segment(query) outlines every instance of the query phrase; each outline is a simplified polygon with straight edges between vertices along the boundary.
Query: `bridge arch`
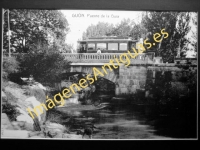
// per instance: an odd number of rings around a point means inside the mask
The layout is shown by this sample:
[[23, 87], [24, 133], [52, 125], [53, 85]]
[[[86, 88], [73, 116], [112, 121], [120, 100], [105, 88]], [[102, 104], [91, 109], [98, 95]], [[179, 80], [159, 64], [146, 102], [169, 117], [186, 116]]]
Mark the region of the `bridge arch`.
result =
[[102, 66], [71, 66], [71, 68], [70, 72], [82, 72], [84, 74], [89, 74], [93, 75], [93, 67], [95, 67], [96, 68], [104, 74], [104, 76], [98, 75], [99, 78], [104, 78], [114, 83], [116, 83], [119, 77], [119, 69], [113, 69], [111, 72], [108, 68], [107, 70], [107, 74], [104, 73], [101, 67]]

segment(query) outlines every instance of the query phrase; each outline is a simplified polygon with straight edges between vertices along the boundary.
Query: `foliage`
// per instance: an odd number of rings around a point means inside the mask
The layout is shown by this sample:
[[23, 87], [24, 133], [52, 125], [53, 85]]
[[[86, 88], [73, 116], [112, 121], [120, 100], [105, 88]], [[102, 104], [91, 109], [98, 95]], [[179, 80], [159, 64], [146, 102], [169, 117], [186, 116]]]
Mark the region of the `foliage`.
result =
[[[49, 45], [50, 46], [56, 43], [60, 45], [65, 42], [65, 38], [67, 33], [69, 29], [67, 20], [61, 12], [57, 10], [42, 10], [20, 9], [10, 9], [9, 18], [11, 34], [11, 40], [10, 38], [11, 46], [11, 50], [14, 52], [26, 52], [30, 51], [32, 45], [33, 45], [38, 42]], [[4, 43], [3, 45], [6, 50], [8, 49], [8, 38], [7, 34], [8, 28], [8, 14], [7, 10], [4, 14]]]
[[12, 73], [15, 73], [19, 71], [19, 63], [16, 59], [15, 57], [3, 57], [3, 78], [6, 79], [7, 79], [8, 75]]
[[150, 90], [150, 94], [151, 92], [153, 94], [157, 104], [167, 104], [165, 105], [172, 107], [170, 106], [176, 107], [180, 105], [182, 97], [186, 97], [191, 100], [192, 98], [193, 100], [195, 96], [197, 91], [197, 86], [196, 82], [197, 78], [196, 76], [196, 72], [191, 72], [187, 74], [183, 73], [177, 73], [178, 78], [176, 78], [172, 77], [172, 75], [171, 71], [166, 71], [164, 72], [158, 71], [156, 72], [155, 83], [148, 81], [146, 88]]
[[145, 29], [143, 23], [140, 24], [135, 24], [131, 31], [131, 37], [134, 39], [139, 40], [139, 38], [141, 38], [145, 39], [146, 35], [148, 34], [146, 28]]
[[90, 38], [88, 37], [93, 37], [110, 36], [130, 36], [131, 34], [132, 27], [134, 24], [134, 22], [129, 19], [125, 19], [121, 21], [121, 22], [114, 26], [115, 25], [107, 23], [101, 22], [100, 22], [96, 25], [90, 25], [86, 30], [86, 32], [84, 32], [82, 38], [85, 39]]
[[134, 22], [129, 19], [125, 19], [123, 20], [118, 24], [116, 26], [113, 30], [112, 34], [116, 36], [120, 36], [125, 37], [126, 36], [130, 36], [131, 30], [134, 23]]
[[12, 105], [9, 103], [5, 103], [7, 104], [3, 104], [2, 107], [2, 113], [6, 113], [8, 116], [10, 120], [11, 121], [15, 121], [15, 120], [19, 114], [19, 112], [14, 108], [16, 107]]
[[[156, 52], [158, 56], [162, 56], [166, 59], [171, 59], [171, 55], [175, 56], [177, 52], [177, 49], [182, 49], [184, 46], [188, 41], [186, 37], [186, 36], [190, 29], [189, 24], [190, 16], [188, 12], [148, 12], [144, 17], [142, 23], [143, 21], [144, 26], [150, 34], [148, 36], [150, 42], [153, 43], [154, 41], [153, 37], [153, 33], [160, 33], [160, 32], [163, 28], [169, 35], [167, 39], [163, 40], [158, 44], [156, 46]], [[170, 60], [165, 60], [168, 61]]]
[[[160, 33], [162, 29], [166, 29], [164, 30], [170, 35], [166, 39], [161, 41], [160, 43], [153, 47], [155, 48], [157, 57], [158, 56], [162, 56], [164, 62], [173, 62], [174, 58], [180, 50], [184, 49], [184, 46], [191, 40], [186, 37], [191, 28], [189, 24], [192, 17], [194, 24], [197, 24], [195, 17], [190, 14], [192, 13], [186, 12], [166, 12], [153, 11], [149, 12], [143, 13], [142, 17], [142, 21], [138, 24], [136, 24], [133, 20], [127, 19], [122, 20], [121, 22], [115, 25], [106, 23], [100, 22], [96, 25], [92, 25], [87, 28], [86, 32], [83, 33], [83, 39], [87, 39], [88, 37], [109, 36], [128, 36], [138, 40], [141, 38], [145, 39], [148, 38], [150, 43], [154, 43], [153, 34], [156, 33]], [[193, 43], [193, 45], [197, 46], [197, 44]], [[163, 39], [163, 35], [161, 38]], [[194, 37], [195, 39], [195, 34]]]
[[190, 13], [191, 16], [195, 15], [194, 16], [192, 19], [192, 21], [196, 29], [196, 32], [193, 31], [192, 34], [194, 35], [192, 36], [193, 40], [191, 43], [192, 43], [193, 46], [194, 44], [195, 50], [196, 52], [197, 50], [197, 32], [198, 34], [197, 29], [197, 22], [198, 18], [197, 17], [197, 13]]
[[52, 49], [54, 50], [49, 50], [48, 53], [43, 52], [39, 53], [35, 52], [34, 53], [30, 53], [21, 57], [19, 57], [19, 61], [21, 62], [20, 68], [21, 66], [21, 74], [29, 74], [33, 75], [34, 79], [39, 82], [44, 83], [48, 82], [52, 84], [55, 82], [60, 81], [60, 76], [63, 71], [69, 69], [69, 63], [64, 57], [61, 53], [57, 53], [55, 52], [56, 50]]
[[[162, 29], [165, 29], [165, 32], [167, 32], [169, 36], [165, 40], [163, 36], [161, 37], [162, 41], [158, 44], [153, 47], [156, 51], [156, 56], [162, 56], [164, 62], [173, 62], [176, 55], [183, 49], [186, 44], [190, 42], [188, 38], [186, 36], [190, 30], [191, 28], [189, 24], [191, 18], [193, 18], [189, 12], [160, 12], [152, 11], [150, 12], [143, 13], [143, 15], [141, 23], [137, 24], [132, 20], [128, 19], [124, 19], [119, 23], [115, 25], [106, 23], [100, 22], [96, 25], [92, 25], [87, 28], [86, 32], [83, 33], [83, 39], [87, 39], [88, 37], [111, 36], [121, 36], [123, 37], [128, 36], [138, 40], [141, 38], [145, 39], [147, 38], [150, 43], [154, 43], [153, 33], [160, 33]], [[196, 24], [195, 19], [193, 20], [194, 24]], [[192, 44], [195, 45], [195, 43]]]
[[90, 37], [97, 37], [110, 35], [110, 33], [111, 33], [113, 29], [113, 25], [111, 24], [106, 23], [102, 22], [100, 22], [96, 25], [93, 25], [93, 24], [89, 26], [86, 30], [86, 32], [84, 32], [82, 38], [85, 39], [89, 38]]
[[73, 48], [73, 44], [65, 44], [67, 43], [63, 44], [61, 48], [60, 49], [62, 53], [75, 53], [75, 49]]

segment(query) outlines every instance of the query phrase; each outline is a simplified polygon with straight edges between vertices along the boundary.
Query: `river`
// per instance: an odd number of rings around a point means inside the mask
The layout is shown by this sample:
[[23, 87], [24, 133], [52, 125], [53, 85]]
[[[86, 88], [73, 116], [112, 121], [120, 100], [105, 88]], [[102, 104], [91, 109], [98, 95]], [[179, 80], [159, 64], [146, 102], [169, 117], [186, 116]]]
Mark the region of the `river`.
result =
[[[73, 115], [74, 121], [70, 129], [74, 130], [75, 129], [83, 129], [85, 124], [92, 123], [98, 128], [93, 135], [93, 139], [159, 139], [157, 140], [166, 139], [178, 139], [191, 138], [195, 137], [195, 127], [189, 124], [195, 124], [193, 116], [193, 122], [191, 122], [191, 117], [188, 118], [182, 117], [179, 115], [170, 115], [162, 112], [158, 112], [158, 108], [153, 105], [142, 105], [124, 104], [124, 105], [116, 103], [115, 104], [107, 102], [107, 107], [101, 109], [93, 110], [77, 110], [75, 109], [71, 110], [64, 107], [59, 109], [67, 115], [72, 117]], [[88, 139], [89, 137], [85, 136], [84, 138]]]

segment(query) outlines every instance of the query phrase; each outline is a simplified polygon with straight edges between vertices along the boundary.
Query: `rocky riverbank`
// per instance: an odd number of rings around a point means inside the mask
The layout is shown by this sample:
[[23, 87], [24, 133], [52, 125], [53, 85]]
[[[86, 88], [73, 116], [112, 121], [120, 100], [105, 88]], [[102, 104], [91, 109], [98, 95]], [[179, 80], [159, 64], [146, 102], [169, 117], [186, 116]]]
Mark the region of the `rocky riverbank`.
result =
[[28, 107], [33, 109], [36, 105], [40, 103], [44, 103], [46, 99], [45, 91], [39, 86], [35, 85], [19, 85], [15, 83], [8, 81], [9, 82], [4, 82], [2, 90], [2, 112], [1, 117], [2, 115], [1, 125], [2, 123], [1, 130], [1, 137], [4, 138], [57, 138], [76, 139], [80, 139], [82, 135], [70, 134], [68, 130], [65, 126], [58, 123], [54, 123], [47, 120], [46, 119], [46, 113], [44, 107], [43, 109], [43, 113], [39, 113], [39, 116], [34, 119], [31, 118], [26, 110]]

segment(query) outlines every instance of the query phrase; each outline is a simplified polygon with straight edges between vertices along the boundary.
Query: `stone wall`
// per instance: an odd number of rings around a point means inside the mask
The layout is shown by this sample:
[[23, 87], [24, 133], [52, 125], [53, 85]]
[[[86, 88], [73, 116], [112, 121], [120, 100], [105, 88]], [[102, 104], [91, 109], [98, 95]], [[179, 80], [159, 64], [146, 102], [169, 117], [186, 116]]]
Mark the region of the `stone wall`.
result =
[[[189, 64], [188, 61], [182, 60], [182, 62], [177, 64], [178, 63], [160, 63], [148, 65], [140, 65], [142, 64], [135, 65], [131, 65], [127, 67], [123, 66], [120, 66], [119, 71], [119, 77], [117, 81], [116, 88], [117, 90], [116, 95], [133, 94], [137, 93], [138, 90], [143, 91], [148, 91], [146, 96], [151, 94], [151, 92], [150, 91], [154, 89], [155, 84], [158, 84], [157, 88], [160, 86], [164, 88], [166, 82], [170, 82], [171, 86], [172, 86], [176, 87], [179, 92], [180, 92], [182, 88], [186, 89], [186, 86], [194, 84], [195, 83], [190, 83], [196, 81], [197, 83], [197, 69], [196, 60], [192, 60]], [[187, 92], [182, 90], [181, 94]], [[163, 81], [161, 80], [165, 80], [165, 82]]]
[[126, 66], [120, 66], [119, 73], [119, 78], [117, 82], [119, 84], [115, 85], [118, 86], [119, 90], [119, 95], [124, 94], [132, 94], [136, 93], [137, 89], [144, 90], [145, 88], [147, 72], [147, 70], [146, 66], [139, 65], [135, 65], [133, 66], [124, 67]]
[[[146, 91], [150, 91], [154, 88], [154, 91], [156, 87], [157, 88], [163, 89], [162, 88], [168, 89], [166, 88], [170, 87], [172, 91], [173, 92], [169, 94], [174, 94], [175, 92], [180, 96], [188, 95], [191, 89], [194, 93], [197, 89], [196, 85], [197, 83], [197, 68], [196, 66], [188, 65], [179, 65], [173, 64], [175, 65], [167, 66], [154, 66], [148, 67], [146, 85]], [[152, 93], [151, 91], [150, 93], [148, 94]]]
[[[104, 73], [102, 69], [102, 66], [71, 66], [71, 72], [81, 72], [87, 74], [93, 74], [93, 69], [94, 67], [104, 74], [104, 77], [103, 78], [107, 79], [113, 82], [114, 83], [115, 83], [118, 77], [119, 71], [119, 69], [112, 69], [112, 70], [111, 72], [107, 66], [106, 68], [107, 74]], [[101, 77], [101, 75], [98, 76]]]
[[[117, 69], [112, 69], [115, 71], [108, 71], [108, 74], [103, 77], [111, 81], [116, 84], [115, 93], [117, 95], [125, 95], [134, 94], [138, 92], [136, 91], [148, 91], [147, 94], [148, 96], [149, 89], [152, 89], [152, 84], [161, 82], [159, 78], [160, 74], [161, 76], [166, 75], [167, 80], [171, 80], [169, 81], [174, 85], [178, 84], [176, 85], [184, 84], [193, 77], [197, 79], [197, 60], [195, 59], [185, 59], [181, 60], [175, 60], [175, 63], [163, 63], [162, 61], [154, 61], [148, 62], [145, 64], [140, 63], [139, 60], [134, 60], [137, 62], [132, 63], [127, 67], [123, 65], [119, 66], [119, 68]], [[92, 70], [93, 66], [73, 66], [71, 70], [72, 72], [76, 72], [92, 73]], [[101, 70], [101, 66], [96, 66], [97, 69]], [[181, 82], [179, 83], [176, 82]], [[156, 60], [156, 56], [155, 59]]]

